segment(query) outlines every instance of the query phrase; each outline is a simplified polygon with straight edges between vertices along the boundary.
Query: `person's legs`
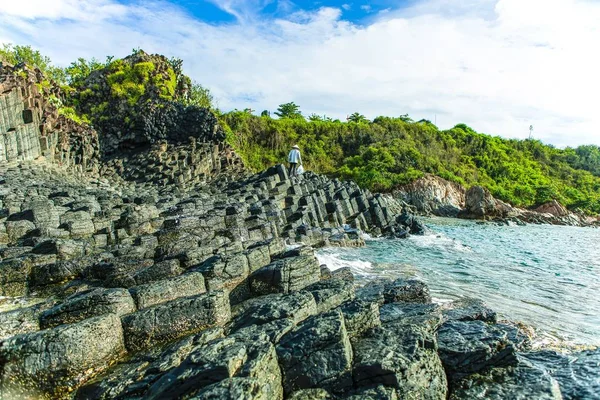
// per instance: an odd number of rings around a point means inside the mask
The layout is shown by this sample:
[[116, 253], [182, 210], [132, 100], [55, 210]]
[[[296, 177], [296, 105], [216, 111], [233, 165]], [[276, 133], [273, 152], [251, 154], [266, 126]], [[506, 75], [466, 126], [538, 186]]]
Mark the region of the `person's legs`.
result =
[[289, 174], [290, 177], [295, 176], [296, 176], [297, 164], [298, 163], [290, 163]]

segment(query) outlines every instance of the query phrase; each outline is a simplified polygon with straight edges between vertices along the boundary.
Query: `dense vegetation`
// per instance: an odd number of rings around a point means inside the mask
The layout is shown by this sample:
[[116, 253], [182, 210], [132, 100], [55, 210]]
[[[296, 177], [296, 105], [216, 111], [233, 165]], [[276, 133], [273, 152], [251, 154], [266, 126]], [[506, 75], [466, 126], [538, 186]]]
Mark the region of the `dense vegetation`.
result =
[[274, 119], [265, 114], [259, 117], [245, 112], [235, 111], [219, 116], [232, 142], [250, 167], [259, 170], [275, 163], [284, 161], [290, 146], [297, 143], [303, 151], [303, 158], [308, 169], [357, 181], [361, 186], [380, 191], [388, 191], [428, 173], [468, 186], [475, 185], [485, 186], [497, 197], [518, 206], [530, 207], [555, 199], [572, 209], [579, 209], [596, 213], [600, 212], [600, 153], [598, 146], [582, 146], [576, 149], [558, 149], [535, 140], [510, 140], [478, 133], [462, 123], [449, 130], [440, 130], [428, 121], [414, 122], [405, 116], [395, 118], [379, 117], [370, 122], [356, 112], [348, 122], [333, 121], [325, 117], [307, 120], [296, 117]]
[[[449, 130], [440, 130], [427, 119], [415, 122], [407, 115], [396, 117], [379, 117], [371, 122], [358, 112], [352, 113], [345, 122], [313, 114], [306, 118], [301, 114], [299, 105], [291, 102], [283, 104], [274, 112], [275, 119], [267, 109], [258, 116], [252, 115], [250, 110], [221, 113], [215, 110], [225, 130], [227, 139], [241, 155], [251, 169], [260, 170], [279, 162], [283, 162], [291, 146], [296, 143], [301, 147], [306, 167], [311, 170], [357, 181], [362, 186], [377, 191], [388, 191], [428, 173], [468, 186], [484, 185], [497, 197], [518, 206], [531, 207], [554, 199], [571, 208], [600, 214], [600, 150], [598, 146], [558, 149], [535, 140], [509, 140], [478, 133], [462, 123]], [[64, 69], [53, 66], [48, 58], [27, 46], [6, 45], [0, 51], [0, 58], [12, 63], [26, 63], [38, 67], [52, 80], [63, 87], [66, 95], [60, 106], [61, 113], [77, 121], [90, 122], [101, 127], [104, 120], [117, 118], [127, 124], [130, 117], [115, 111], [129, 107], [149, 113], [144, 106], [150, 94], [169, 103], [177, 115], [190, 106], [213, 109], [210, 91], [183, 74], [181, 59], [172, 59], [165, 63], [151, 57], [144, 57], [127, 62], [109, 57], [104, 61], [79, 59]], [[103, 70], [104, 80], [94, 79], [96, 70]], [[106, 92], [99, 97], [99, 91], [109, 91], [110, 104], [106, 102]], [[146, 54], [135, 49], [133, 55]]]

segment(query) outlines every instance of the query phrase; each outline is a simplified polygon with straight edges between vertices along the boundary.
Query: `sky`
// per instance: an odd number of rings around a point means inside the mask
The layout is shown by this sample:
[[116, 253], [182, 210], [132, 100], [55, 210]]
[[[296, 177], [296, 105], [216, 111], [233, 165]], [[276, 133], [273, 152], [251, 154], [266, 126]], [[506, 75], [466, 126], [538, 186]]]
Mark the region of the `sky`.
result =
[[477, 131], [509, 138], [527, 138], [533, 124], [533, 137], [560, 147], [600, 143], [600, 7], [600, 0], [378, 0], [374, 1], [210, 0], [22, 0], [0, 2], [0, 42], [34, 46], [62, 67], [79, 57], [103, 59], [107, 56], [125, 57], [135, 48], [184, 59], [184, 72], [211, 91], [222, 111], [234, 109], [275, 110], [279, 104], [294, 101], [305, 115], [313, 113], [343, 119], [355, 111], [373, 119], [377, 115], [395, 116], [409, 114], [414, 120], [429, 119], [444, 130], [463, 122]]

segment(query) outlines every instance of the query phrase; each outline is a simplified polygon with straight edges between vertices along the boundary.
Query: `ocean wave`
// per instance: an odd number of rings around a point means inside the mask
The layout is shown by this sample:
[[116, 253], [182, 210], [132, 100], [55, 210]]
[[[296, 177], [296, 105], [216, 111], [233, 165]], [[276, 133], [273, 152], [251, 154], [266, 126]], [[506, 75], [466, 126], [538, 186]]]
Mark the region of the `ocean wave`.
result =
[[432, 233], [428, 234], [419, 236], [415, 235], [409, 237], [408, 240], [412, 241], [416, 246], [424, 248], [428, 248], [437, 247], [446, 250], [451, 250], [461, 252], [472, 252], [473, 250], [468, 246], [464, 244], [460, 241], [454, 238], [448, 237], [440, 233]]
[[339, 253], [333, 252], [317, 252], [316, 256], [320, 264], [325, 264], [329, 269], [333, 271], [345, 267], [349, 267], [353, 273], [363, 276], [368, 276], [372, 274], [372, 268], [373, 266], [371, 262], [359, 260], [347, 260], [343, 258]]

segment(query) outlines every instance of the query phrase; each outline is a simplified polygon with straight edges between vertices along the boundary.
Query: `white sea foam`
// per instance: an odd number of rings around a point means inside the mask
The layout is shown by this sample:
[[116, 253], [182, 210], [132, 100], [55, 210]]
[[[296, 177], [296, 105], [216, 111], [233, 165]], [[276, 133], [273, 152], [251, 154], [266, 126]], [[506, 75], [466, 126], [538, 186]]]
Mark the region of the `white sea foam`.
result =
[[435, 234], [417, 235], [410, 236], [408, 240], [410, 240], [418, 246], [423, 248], [427, 248], [436, 247], [444, 249], [450, 249], [461, 252], [472, 252], [472, 249], [458, 240], [453, 238], [448, 237], [442, 234], [436, 233]]
[[370, 275], [372, 272], [372, 265], [369, 261], [353, 260], [346, 260], [342, 258], [338, 253], [331, 252], [319, 252], [315, 254], [320, 264], [325, 264], [331, 271], [336, 270], [345, 267], [350, 267], [353, 273], [363, 276]]

